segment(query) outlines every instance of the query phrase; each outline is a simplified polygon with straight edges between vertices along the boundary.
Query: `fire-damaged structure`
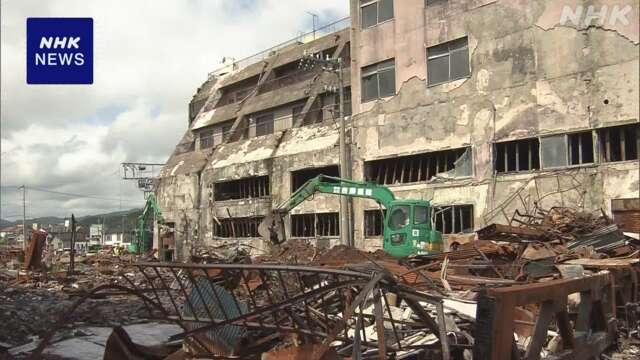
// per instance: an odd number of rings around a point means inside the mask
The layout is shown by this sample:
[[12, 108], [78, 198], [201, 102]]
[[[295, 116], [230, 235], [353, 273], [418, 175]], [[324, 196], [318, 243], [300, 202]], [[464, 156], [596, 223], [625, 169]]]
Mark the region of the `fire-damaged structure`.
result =
[[[576, 205], [586, 210], [600, 209], [636, 227], [639, 180], [638, 35], [635, 21], [615, 22], [586, 15], [588, 6], [611, 5], [574, 0], [564, 5], [554, 1], [519, 2], [495, 0], [451, 0], [435, 1], [351, 0], [351, 17], [304, 36], [239, 61], [227, 61], [222, 69], [210, 74], [189, 105], [188, 129], [163, 169], [155, 190], [175, 244], [176, 259], [185, 259], [198, 245], [212, 245], [226, 240], [241, 241], [259, 249], [263, 248], [255, 225], [307, 179], [322, 174], [389, 185], [399, 198], [428, 199], [436, 209], [431, 216], [435, 227], [444, 234], [469, 233], [491, 223], [507, 223], [514, 209]], [[348, 216], [357, 248], [373, 250], [381, 248], [383, 212], [373, 200], [353, 199], [344, 214], [340, 214], [339, 199], [319, 195], [299, 207], [287, 218], [287, 232], [294, 237], [334, 244], [339, 235], [340, 216]], [[335, 73], [299, 67], [301, 59], [312, 54], [327, 59], [343, 59], [349, 174], [339, 174], [337, 83]], [[629, 19], [638, 18], [638, 3], [630, 0], [615, 3], [620, 8], [630, 7]]]

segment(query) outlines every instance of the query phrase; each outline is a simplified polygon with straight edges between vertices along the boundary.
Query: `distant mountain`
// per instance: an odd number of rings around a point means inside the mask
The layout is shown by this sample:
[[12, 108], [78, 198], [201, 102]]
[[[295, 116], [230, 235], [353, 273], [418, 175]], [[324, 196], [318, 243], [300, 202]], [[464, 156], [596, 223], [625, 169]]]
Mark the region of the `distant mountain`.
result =
[[92, 224], [100, 224], [104, 223], [105, 232], [121, 232], [123, 228], [125, 232], [129, 232], [130, 230], [134, 229], [137, 223], [137, 218], [141, 213], [142, 209], [129, 209], [131, 210], [120, 211], [103, 214], [86, 216], [78, 218], [77, 221], [84, 226], [88, 228]]
[[[121, 232], [123, 228], [126, 233], [136, 227], [137, 218], [141, 213], [142, 209], [129, 209], [131, 210], [126, 210], [94, 215], [84, 216], [76, 218], [77, 222], [88, 229], [93, 224], [100, 224], [104, 223], [105, 232]], [[38, 217], [40, 218], [28, 219], [26, 221], [27, 227], [34, 223], [41, 224], [62, 224], [65, 222], [65, 218], [53, 217]], [[10, 221], [4, 219], [0, 219], [0, 227], [8, 227], [22, 224], [22, 220]]]
[[[41, 224], [59, 224], [64, 223], [64, 218], [48, 216], [46, 217], [42, 217], [31, 219], [26, 219], [24, 223], [28, 224], [36, 223]], [[22, 218], [14, 221], [10, 221], [2, 219], [0, 222], [1, 226], [4, 227], [14, 226], [22, 223]]]

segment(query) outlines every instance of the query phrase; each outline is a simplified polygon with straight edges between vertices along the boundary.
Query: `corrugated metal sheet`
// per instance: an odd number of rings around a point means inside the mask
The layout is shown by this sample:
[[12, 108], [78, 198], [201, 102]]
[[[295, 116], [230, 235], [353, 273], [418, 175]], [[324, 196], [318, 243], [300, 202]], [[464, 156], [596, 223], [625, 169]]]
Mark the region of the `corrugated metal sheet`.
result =
[[[191, 284], [191, 291], [189, 295], [189, 299], [199, 319], [209, 319], [207, 308], [215, 319], [220, 320], [224, 320], [226, 315], [231, 318], [247, 313], [248, 311], [247, 305], [239, 301], [237, 307], [232, 295], [224, 288], [214, 284], [209, 279], [200, 277], [196, 279], [195, 283]], [[207, 338], [215, 344], [217, 348], [221, 348], [229, 352], [234, 350], [246, 333], [246, 329], [240, 326], [232, 325], [227, 325], [205, 332]], [[186, 326], [190, 329], [194, 329], [211, 324], [207, 322], [200, 323], [190, 323]], [[184, 317], [192, 317], [193, 314], [189, 306], [185, 305], [183, 311]], [[217, 300], [218, 298], [224, 309], [220, 308]], [[198, 290], [194, 287], [197, 286]]]

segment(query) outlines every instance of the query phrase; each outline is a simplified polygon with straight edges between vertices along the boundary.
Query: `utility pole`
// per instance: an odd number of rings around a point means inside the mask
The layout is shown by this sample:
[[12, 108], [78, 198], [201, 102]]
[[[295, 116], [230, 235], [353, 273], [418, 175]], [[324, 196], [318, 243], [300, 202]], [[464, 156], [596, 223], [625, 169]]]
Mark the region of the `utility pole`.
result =
[[[344, 94], [343, 71], [342, 58], [332, 59], [328, 57], [324, 60], [320, 55], [307, 54], [301, 59], [300, 68], [309, 69], [318, 64], [322, 65], [322, 70], [336, 74], [338, 78], [339, 110], [339, 149], [340, 177], [346, 179], [351, 179], [351, 169], [350, 162], [347, 151], [346, 138], [346, 128], [344, 112]], [[346, 196], [340, 196], [340, 233], [341, 243], [350, 247], [354, 246], [352, 235], [351, 218], [351, 198]]]
[[26, 254], [27, 248], [26, 225], [26, 188], [24, 184], [20, 187], [22, 189], [23, 193], [22, 199], [23, 201], [23, 219], [22, 223], [23, 227], [23, 249]]
[[71, 217], [71, 239], [70, 254], [69, 275], [73, 277], [75, 270], [75, 254], [76, 232], [76, 223], [74, 214], [72, 214]]

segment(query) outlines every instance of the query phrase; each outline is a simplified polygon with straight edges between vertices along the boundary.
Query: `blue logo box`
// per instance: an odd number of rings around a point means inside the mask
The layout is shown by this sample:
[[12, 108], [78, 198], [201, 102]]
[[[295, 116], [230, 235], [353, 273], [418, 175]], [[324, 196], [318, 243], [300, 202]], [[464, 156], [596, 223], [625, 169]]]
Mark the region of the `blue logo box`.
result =
[[27, 18], [27, 84], [93, 84], [93, 18]]

